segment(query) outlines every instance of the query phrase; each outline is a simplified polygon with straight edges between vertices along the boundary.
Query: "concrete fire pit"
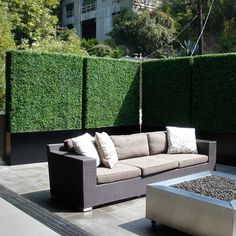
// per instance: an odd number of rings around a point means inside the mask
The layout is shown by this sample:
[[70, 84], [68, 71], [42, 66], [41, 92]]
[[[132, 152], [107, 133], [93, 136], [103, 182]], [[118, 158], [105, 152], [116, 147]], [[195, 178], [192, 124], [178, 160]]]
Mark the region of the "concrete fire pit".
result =
[[194, 180], [208, 176], [219, 176], [231, 179], [236, 180], [236, 176], [223, 174], [218, 172], [210, 172], [210, 171], [173, 179], [148, 185], [147, 187], [146, 202], [146, 217], [151, 219], [153, 225], [156, 222], [161, 223], [193, 235], [202, 235], [206, 236], [210, 235], [218, 236], [216, 235], [223, 236], [236, 235], [236, 200], [227, 201], [221, 200], [172, 187], [171, 186], [188, 181]]

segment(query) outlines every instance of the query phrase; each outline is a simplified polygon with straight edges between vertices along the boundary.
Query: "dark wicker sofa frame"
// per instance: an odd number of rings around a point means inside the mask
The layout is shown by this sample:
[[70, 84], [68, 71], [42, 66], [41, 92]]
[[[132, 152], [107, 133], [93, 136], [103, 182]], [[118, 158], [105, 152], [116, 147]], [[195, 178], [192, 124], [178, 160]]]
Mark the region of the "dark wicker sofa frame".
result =
[[96, 163], [95, 159], [70, 153], [63, 151], [63, 144], [50, 144], [47, 146], [48, 156], [48, 162], [50, 186], [51, 195], [57, 199], [60, 199], [69, 203], [84, 211], [91, 210], [93, 206], [100, 205], [123, 199], [144, 195], [146, 192], [146, 185], [155, 182], [186, 175], [209, 170], [214, 170], [216, 162], [216, 141], [197, 140], [198, 153], [208, 155], [209, 159], [207, 163], [200, 164], [188, 167], [180, 168], [167, 171], [144, 177], [140, 177], [104, 184], [96, 184]]

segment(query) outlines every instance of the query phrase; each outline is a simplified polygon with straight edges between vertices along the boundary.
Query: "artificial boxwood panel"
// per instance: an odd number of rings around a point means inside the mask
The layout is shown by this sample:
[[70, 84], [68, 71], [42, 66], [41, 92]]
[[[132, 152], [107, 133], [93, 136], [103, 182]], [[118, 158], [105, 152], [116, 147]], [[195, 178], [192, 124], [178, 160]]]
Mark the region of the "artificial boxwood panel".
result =
[[83, 59], [77, 56], [73, 55], [38, 53], [26, 51], [12, 51], [7, 53], [7, 81], [6, 110], [9, 133], [10, 132], [50, 131], [57, 130], [76, 129], [81, 128], [82, 122], [82, 86], [83, 64]]
[[87, 58], [86, 67], [85, 90], [85, 128], [96, 128], [103, 127], [122, 126], [139, 125], [139, 75], [140, 63], [135, 61], [120, 60], [104, 58]]
[[147, 126], [163, 127], [167, 125], [189, 126], [191, 122], [191, 59], [187, 57], [183, 58], [165, 59], [144, 62], [143, 65], [143, 124]]
[[192, 107], [193, 121], [193, 125], [201, 131], [214, 132], [221, 132], [236, 133], [236, 54], [220, 54], [218, 55], [210, 55], [194, 57], [193, 76], [193, 102]]

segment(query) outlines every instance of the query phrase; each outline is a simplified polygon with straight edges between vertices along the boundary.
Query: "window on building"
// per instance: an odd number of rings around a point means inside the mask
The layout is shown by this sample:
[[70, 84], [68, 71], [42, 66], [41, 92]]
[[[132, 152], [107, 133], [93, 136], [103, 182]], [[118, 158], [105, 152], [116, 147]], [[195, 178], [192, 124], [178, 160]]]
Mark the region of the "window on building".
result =
[[82, 5], [82, 12], [83, 14], [91, 11], [95, 11], [96, 9], [96, 0], [83, 0]]
[[115, 18], [113, 17], [121, 13], [120, 11], [117, 11], [112, 13], [112, 17]]
[[66, 10], [66, 18], [69, 18], [74, 16], [74, 3], [70, 3], [65, 6]]
[[92, 19], [83, 21], [82, 24], [82, 38], [90, 39], [92, 38], [96, 38], [96, 19], [94, 18]]

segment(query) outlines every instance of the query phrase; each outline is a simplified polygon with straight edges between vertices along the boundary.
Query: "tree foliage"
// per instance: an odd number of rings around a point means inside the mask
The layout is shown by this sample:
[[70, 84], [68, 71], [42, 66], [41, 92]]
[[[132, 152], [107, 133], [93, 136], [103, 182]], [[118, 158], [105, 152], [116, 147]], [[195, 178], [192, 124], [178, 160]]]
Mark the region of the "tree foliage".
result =
[[110, 34], [112, 38], [113, 38], [117, 45], [125, 45], [129, 49], [131, 53], [141, 53], [145, 56], [152, 54], [157, 51], [153, 56], [157, 56], [161, 54], [166, 54], [170, 55], [173, 54], [173, 47], [170, 43], [174, 36], [176, 31], [173, 19], [163, 12], [155, 10], [153, 11], [146, 10], [142, 10], [135, 12], [130, 10], [126, 10], [115, 16], [114, 20], [113, 29]]
[[12, 28], [12, 24], [11, 23], [8, 19], [9, 19], [9, 16], [7, 12], [7, 6], [0, 0], [0, 110], [2, 110], [3, 102], [4, 104], [5, 90], [5, 54], [6, 50], [10, 49], [15, 47], [15, 45], [12, 33], [11, 32]]
[[223, 31], [220, 38], [220, 52], [228, 52], [234, 50], [232, 51], [236, 51], [236, 34], [235, 30], [236, 22], [235, 24], [235, 19], [234, 17], [230, 20], [225, 20], [224, 22], [224, 26]]
[[43, 39], [48, 36], [55, 35], [56, 31], [56, 26], [58, 19], [54, 12], [59, 4], [59, 0], [46, 0], [48, 1], [40, 0], [6, 0], [11, 18], [14, 27], [15, 39], [19, 45], [23, 39], [29, 40], [29, 43], [33, 43], [34, 41], [38, 41]]
[[67, 30], [64, 32], [59, 32], [58, 31], [57, 36], [51, 37], [46, 37], [33, 43], [33, 44], [29, 46], [27, 42], [25, 44], [24, 42], [17, 48], [29, 49], [34, 51], [45, 52], [71, 53], [76, 54], [83, 56], [88, 56], [88, 54], [86, 50], [81, 47], [81, 41], [74, 31], [72, 30]]
[[[212, 9], [211, 13], [204, 32], [206, 47], [211, 47], [212, 41], [216, 44], [216, 52], [222, 51], [222, 45], [227, 44], [227, 50], [230, 51], [233, 49], [233, 39], [236, 33], [234, 29], [236, 25], [235, 23], [236, 9], [235, 0], [215, 0]], [[194, 16], [198, 15], [198, 9], [197, 0], [163, 0], [163, 4], [162, 7], [163, 11], [170, 15], [176, 21], [177, 25], [177, 30], [180, 31], [192, 20]], [[182, 42], [190, 40], [195, 42], [198, 36], [199, 32], [197, 28], [197, 18], [186, 31], [181, 35], [180, 39]], [[202, 0], [203, 10], [203, 21], [205, 21], [211, 4], [213, 0]], [[230, 40], [229, 41], [228, 36], [230, 36]], [[227, 26], [230, 24], [230, 27]]]

